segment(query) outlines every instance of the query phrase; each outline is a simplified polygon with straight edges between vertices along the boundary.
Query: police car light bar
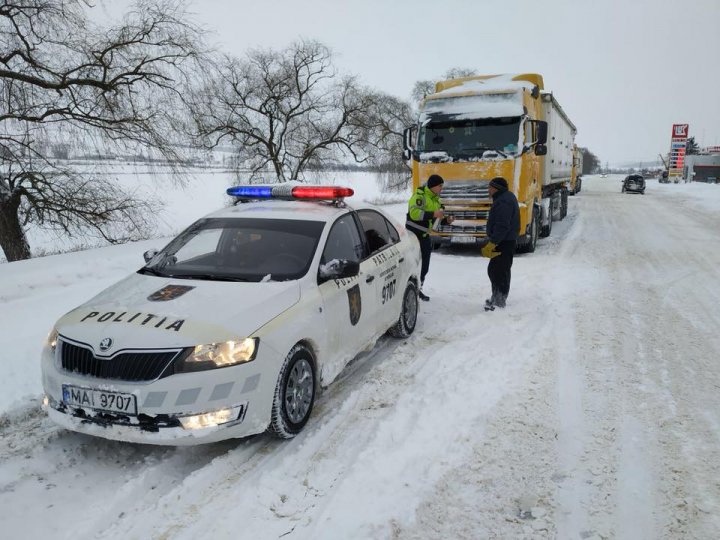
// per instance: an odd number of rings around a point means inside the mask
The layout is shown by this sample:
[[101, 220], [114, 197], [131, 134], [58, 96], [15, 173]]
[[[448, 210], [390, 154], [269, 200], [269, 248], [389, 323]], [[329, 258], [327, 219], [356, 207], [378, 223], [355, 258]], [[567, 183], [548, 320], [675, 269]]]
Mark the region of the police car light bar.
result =
[[334, 200], [352, 196], [355, 193], [353, 189], [345, 187], [321, 186], [296, 186], [279, 184], [275, 186], [237, 186], [229, 188], [225, 191], [228, 195], [245, 199], [282, 199], [291, 200], [295, 199], [316, 200]]

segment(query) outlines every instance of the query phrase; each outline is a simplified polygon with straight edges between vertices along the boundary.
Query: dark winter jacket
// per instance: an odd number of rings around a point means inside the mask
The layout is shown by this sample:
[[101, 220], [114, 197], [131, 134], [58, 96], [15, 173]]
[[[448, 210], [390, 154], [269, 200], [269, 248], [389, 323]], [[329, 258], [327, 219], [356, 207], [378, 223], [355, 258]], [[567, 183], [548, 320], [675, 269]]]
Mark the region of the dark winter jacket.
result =
[[520, 225], [518, 201], [513, 193], [507, 190], [495, 192], [493, 199], [493, 203], [489, 215], [487, 223], [487, 235], [491, 242], [497, 245], [505, 241], [516, 241]]

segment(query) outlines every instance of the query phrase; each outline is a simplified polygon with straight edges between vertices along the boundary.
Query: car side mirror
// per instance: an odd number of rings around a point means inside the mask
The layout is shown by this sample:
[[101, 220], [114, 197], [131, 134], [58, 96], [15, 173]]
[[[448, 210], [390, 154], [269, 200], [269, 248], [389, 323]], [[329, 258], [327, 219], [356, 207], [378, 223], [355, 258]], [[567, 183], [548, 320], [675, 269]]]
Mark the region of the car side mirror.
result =
[[543, 156], [547, 154], [547, 148], [544, 143], [543, 145], [538, 143], [535, 147], [535, 154], [541, 156]]
[[342, 259], [333, 259], [333, 260], [325, 264], [320, 265], [318, 276], [321, 283], [329, 280], [348, 278], [357, 276], [360, 270], [360, 266], [359, 262]]
[[144, 252], [143, 256], [146, 263], [149, 263], [151, 259], [155, 257], [159, 251], [159, 250], [155, 249], [151, 249], [145, 252]]

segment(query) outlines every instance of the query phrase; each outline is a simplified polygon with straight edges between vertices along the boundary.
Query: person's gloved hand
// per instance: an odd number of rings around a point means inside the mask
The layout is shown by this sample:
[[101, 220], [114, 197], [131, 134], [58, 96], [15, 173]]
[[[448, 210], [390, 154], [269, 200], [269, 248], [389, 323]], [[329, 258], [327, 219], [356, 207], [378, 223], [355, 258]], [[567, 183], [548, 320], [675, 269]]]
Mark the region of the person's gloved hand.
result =
[[485, 238], [480, 238], [478, 242], [477, 243], [481, 249], [487, 245], [490, 241], [491, 240], [487, 237], [483, 237]]
[[495, 251], [496, 245], [492, 242], [488, 241], [481, 249], [481, 255], [490, 259], [499, 255], [500, 255], [500, 252]]

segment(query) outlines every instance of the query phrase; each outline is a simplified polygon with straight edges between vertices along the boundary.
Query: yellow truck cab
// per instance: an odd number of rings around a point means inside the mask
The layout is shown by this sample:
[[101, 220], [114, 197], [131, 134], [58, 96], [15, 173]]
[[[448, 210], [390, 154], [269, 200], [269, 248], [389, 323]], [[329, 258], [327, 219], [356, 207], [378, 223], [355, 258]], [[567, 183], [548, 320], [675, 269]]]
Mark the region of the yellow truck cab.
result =
[[404, 130], [404, 158], [412, 170], [414, 190], [435, 173], [445, 180], [442, 199], [447, 214], [456, 217], [452, 224], [439, 226], [433, 233], [435, 241], [444, 244], [472, 244], [485, 237], [486, 222], [491, 204], [487, 185], [493, 177], [503, 176], [518, 199], [521, 213], [518, 251], [534, 252], [538, 236], [550, 235], [553, 220], [563, 219], [567, 211], [567, 196], [572, 174], [575, 128], [551, 93], [544, 92], [543, 77], [537, 74], [475, 76], [453, 79], [436, 83], [435, 93], [425, 97], [421, 103], [418, 123]]

